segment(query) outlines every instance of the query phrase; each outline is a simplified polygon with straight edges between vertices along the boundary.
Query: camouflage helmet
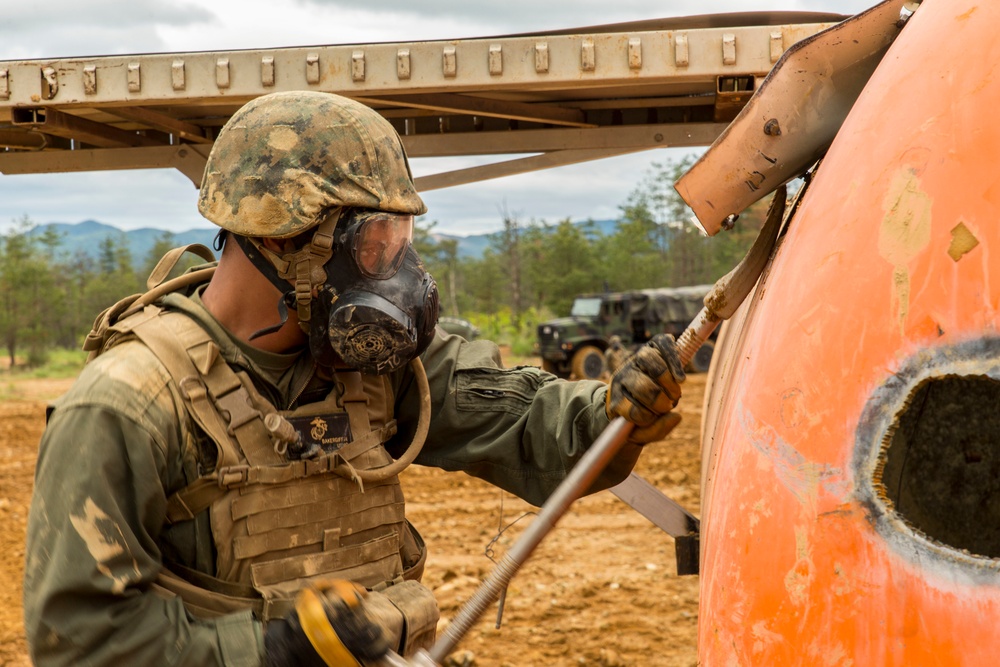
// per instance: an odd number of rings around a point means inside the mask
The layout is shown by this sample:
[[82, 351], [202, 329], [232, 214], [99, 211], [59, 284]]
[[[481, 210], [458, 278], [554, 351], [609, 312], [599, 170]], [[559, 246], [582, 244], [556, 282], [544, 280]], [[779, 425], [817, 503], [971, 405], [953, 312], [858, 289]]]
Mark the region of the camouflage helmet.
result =
[[389, 122], [369, 107], [335, 94], [305, 91], [289, 91], [257, 97], [237, 111], [222, 128], [209, 155], [199, 195], [199, 213], [224, 229], [243, 236], [287, 238], [320, 224], [326, 212], [335, 207], [355, 207], [418, 215], [426, 212], [426, 207], [415, 189], [401, 140]]

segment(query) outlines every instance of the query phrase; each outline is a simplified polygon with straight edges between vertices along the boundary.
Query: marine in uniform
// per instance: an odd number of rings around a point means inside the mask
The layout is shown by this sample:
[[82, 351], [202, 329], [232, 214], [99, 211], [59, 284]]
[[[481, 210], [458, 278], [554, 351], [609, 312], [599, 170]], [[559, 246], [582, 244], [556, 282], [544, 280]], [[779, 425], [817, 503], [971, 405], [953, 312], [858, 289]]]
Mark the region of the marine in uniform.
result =
[[259, 97], [239, 110], [220, 132], [210, 155], [200, 193], [199, 211], [220, 227], [220, 259], [168, 281], [163, 280], [184, 249], [170, 252], [149, 278], [149, 292], [122, 301], [101, 314], [85, 344], [92, 356], [72, 389], [51, 408], [40, 448], [28, 528], [24, 590], [25, 624], [35, 665], [357, 665], [391, 649], [405, 655], [433, 641], [438, 612], [432, 593], [419, 583], [426, 555], [423, 540], [406, 519], [398, 473], [410, 462], [473, 475], [540, 505], [616, 414], [636, 422], [630, 441], [590, 491], [614, 485], [629, 473], [644, 443], [663, 438], [680, 420], [673, 412], [683, 378], [672, 339], [661, 337], [629, 359], [611, 382], [566, 382], [530, 366], [505, 370], [494, 343], [462, 339], [437, 328], [437, 289], [410, 243], [414, 216], [424, 213], [400, 140], [390, 124], [368, 107], [332, 94], [292, 91]]

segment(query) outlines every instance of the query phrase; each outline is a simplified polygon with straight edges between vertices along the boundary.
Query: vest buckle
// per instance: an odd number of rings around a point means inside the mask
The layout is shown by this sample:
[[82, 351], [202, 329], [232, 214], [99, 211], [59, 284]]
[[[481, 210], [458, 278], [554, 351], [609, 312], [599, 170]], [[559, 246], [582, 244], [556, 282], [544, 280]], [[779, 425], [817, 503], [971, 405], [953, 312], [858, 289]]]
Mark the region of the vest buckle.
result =
[[219, 468], [217, 472], [217, 478], [219, 487], [227, 490], [239, 486], [247, 484], [250, 477], [250, 465], [242, 464]]
[[223, 411], [228, 418], [228, 426], [229, 432], [235, 434], [236, 430], [251, 421], [262, 417], [261, 413], [252, 407], [249, 393], [240, 385], [233, 390], [221, 396], [216, 397], [215, 402], [219, 409]]

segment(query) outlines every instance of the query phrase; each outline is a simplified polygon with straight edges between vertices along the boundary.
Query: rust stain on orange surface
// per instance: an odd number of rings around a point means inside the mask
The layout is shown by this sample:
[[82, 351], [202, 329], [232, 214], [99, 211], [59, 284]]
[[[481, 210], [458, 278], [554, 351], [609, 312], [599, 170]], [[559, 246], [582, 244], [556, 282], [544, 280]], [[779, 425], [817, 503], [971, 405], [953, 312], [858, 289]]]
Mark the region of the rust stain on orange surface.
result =
[[808, 601], [809, 588], [815, 577], [815, 566], [812, 560], [810, 547], [806, 528], [799, 526], [795, 527], [796, 561], [791, 570], [787, 572], [784, 582], [791, 602], [797, 606], [804, 606]]
[[787, 427], [794, 428], [806, 421], [807, 411], [805, 405], [805, 401], [804, 394], [801, 389], [796, 388], [792, 388], [782, 394], [780, 406], [781, 410], [780, 414], [782, 423]]
[[932, 198], [922, 189], [918, 175], [913, 168], [904, 166], [894, 175], [883, 203], [885, 214], [879, 231], [878, 242], [878, 253], [894, 267], [893, 276], [893, 287], [897, 310], [897, 318], [902, 331], [909, 310], [910, 280], [908, 265], [930, 242]]
[[952, 239], [948, 251], [949, 255], [956, 263], [966, 254], [979, 245], [979, 241], [962, 221], [951, 230], [951, 235]]

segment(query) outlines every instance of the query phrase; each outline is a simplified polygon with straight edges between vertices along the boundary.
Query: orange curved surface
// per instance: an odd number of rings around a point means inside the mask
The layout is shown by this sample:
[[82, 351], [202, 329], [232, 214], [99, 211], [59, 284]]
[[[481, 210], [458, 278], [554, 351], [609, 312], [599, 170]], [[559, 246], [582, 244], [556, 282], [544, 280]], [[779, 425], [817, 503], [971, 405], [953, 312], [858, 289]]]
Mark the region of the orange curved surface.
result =
[[970, 341], [997, 335], [1000, 301], [1000, 265], [992, 265], [992, 253], [1000, 244], [1000, 2], [964, 0], [925, 0], [886, 56], [850, 114], [809, 189], [757, 292], [738, 316], [743, 328], [727, 334], [729, 353], [715, 367], [706, 425], [699, 650], [702, 665], [986, 665], [999, 659], [1000, 565], [951, 550], [883, 520], [879, 525], [864, 497], [864, 450], [877, 447], [880, 433], [871, 420], [871, 407], [904, 368], [920, 370], [921, 360]]

